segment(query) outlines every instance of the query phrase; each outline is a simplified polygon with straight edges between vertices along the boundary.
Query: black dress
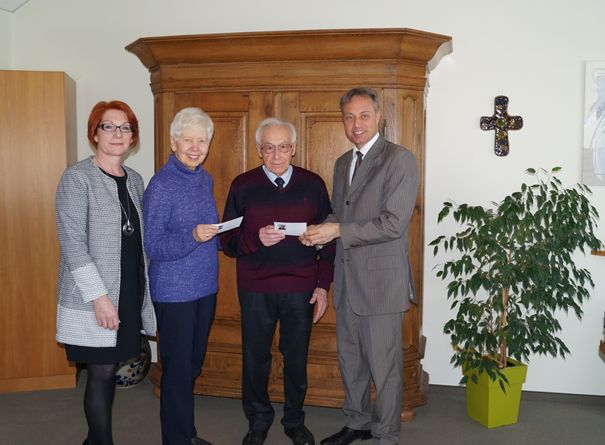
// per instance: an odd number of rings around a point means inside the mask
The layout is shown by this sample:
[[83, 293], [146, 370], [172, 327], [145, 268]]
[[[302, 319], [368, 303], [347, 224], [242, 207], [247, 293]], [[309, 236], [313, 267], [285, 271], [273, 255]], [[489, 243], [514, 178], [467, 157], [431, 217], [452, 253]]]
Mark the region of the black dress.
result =
[[143, 295], [141, 274], [144, 269], [142, 255], [142, 242], [139, 215], [127, 190], [126, 184], [127, 176], [119, 177], [101, 171], [116, 181], [120, 203], [125, 211], [122, 211], [122, 226], [129, 220], [135, 231], [129, 237], [122, 232], [121, 243], [121, 272], [119, 302], [118, 312], [120, 323], [117, 335], [117, 345], [113, 347], [90, 347], [65, 344], [68, 361], [83, 363], [104, 364], [118, 363], [137, 356], [141, 350], [141, 336], [140, 332], [142, 327], [141, 315], [142, 295]]

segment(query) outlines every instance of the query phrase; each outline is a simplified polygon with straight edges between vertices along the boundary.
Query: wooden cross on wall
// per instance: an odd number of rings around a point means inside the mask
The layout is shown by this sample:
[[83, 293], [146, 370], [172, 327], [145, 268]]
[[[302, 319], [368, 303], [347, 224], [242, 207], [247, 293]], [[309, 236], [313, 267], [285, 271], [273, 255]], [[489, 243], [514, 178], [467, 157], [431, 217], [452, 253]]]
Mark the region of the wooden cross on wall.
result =
[[480, 126], [482, 130], [495, 130], [495, 137], [494, 148], [496, 156], [506, 156], [509, 152], [508, 130], [517, 130], [523, 128], [523, 120], [521, 116], [509, 116], [507, 110], [509, 99], [505, 96], [497, 96], [494, 101], [495, 105], [495, 114], [489, 117], [485, 116], [481, 117], [480, 122]]

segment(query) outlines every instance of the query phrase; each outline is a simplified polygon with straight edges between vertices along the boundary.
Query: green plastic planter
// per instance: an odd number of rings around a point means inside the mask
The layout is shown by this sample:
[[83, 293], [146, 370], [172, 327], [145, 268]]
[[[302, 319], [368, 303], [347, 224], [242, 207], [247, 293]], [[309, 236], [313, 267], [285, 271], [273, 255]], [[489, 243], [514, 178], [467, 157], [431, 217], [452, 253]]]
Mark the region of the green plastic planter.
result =
[[480, 374], [476, 384], [469, 378], [466, 385], [467, 411], [468, 416], [488, 428], [492, 428], [517, 423], [522, 389], [522, 385], [525, 381], [527, 372], [527, 366], [519, 362], [509, 359], [510, 365], [502, 371], [510, 383], [506, 388], [506, 393], [503, 392], [497, 380], [493, 382], [485, 372]]

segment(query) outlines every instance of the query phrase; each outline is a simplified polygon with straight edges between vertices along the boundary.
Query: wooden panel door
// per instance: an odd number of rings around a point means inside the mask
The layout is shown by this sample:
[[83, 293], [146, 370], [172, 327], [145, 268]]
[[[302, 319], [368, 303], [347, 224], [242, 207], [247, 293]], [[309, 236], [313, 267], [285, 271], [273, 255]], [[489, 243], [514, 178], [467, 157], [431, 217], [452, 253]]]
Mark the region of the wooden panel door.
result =
[[[346, 138], [338, 105], [340, 97], [344, 91], [328, 92], [304, 91], [299, 94], [297, 127], [300, 134], [299, 156], [304, 167], [317, 173], [323, 178], [331, 196], [333, 179], [333, 166], [339, 156], [350, 149], [352, 145]], [[309, 382], [306, 403], [341, 407], [343, 389], [336, 352], [336, 317], [333, 304], [333, 288], [331, 288], [329, 298], [329, 307], [322, 320], [313, 327], [308, 362], [308, 370]]]
[[[331, 192], [333, 164], [337, 157], [351, 147], [343, 132], [338, 104], [341, 94], [354, 86], [370, 86], [380, 92], [384, 122], [382, 130], [389, 140], [405, 146], [416, 155], [421, 184], [410, 229], [410, 255], [418, 300], [404, 316], [404, 420], [414, 418], [416, 406], [427, 402], [428, 375], [421, 366], [426, 340], [422, 334], [422, 300], [425, 98], [427, 86], [427, 71], [435, 66], [442, 56], [452, 51], [450, 37], [406, 29], [367, 29], [246, 33], [142, 38], [127, 46], [151, 72], [151, 87], [155, 100], [156, 169], [163, 165], [169, 152], [168, 127], [176, 111], [186, 106], [197, 105], [209, 112], [218, 128], [205, 166], [214, 177], [216, 200], [221, 211], [231, 181], [238, 174], [260, 164], [254, 145], [254, 130], [263, 117], [275, 116], [293, 122], [299, 133], [298, 148], [293, 163], [317, 172], [325, 181]], [[241, 349], [234, 261], [221, 257], [217, 316], [211, 333], [207, 357], [201, 377], [196, 382], [195, 393], [240, 397]], [[335, 315], [331, 307], [322, 320], [313, 328], [308, 364], [309, 386], [306, 403], [328, 406], [342, 406], [343, 392], [336, 358]], [[274, 401], [283, 401], [282, 364], [275, 338], [273, 364], [269, 387], [270, 395]], [[152, 380], [158, 385], [161, 371], [158, 365], [152, 374]]]
[[[290, 98], [289, 103], [293, 104], [284, 115], [288, 115], [291, 121], [297, 122], [300, 134], [299, 153], [302, 166], [320, 174], [331, 193], [332, 189], [334, 163], [339, 156], [352, 148], [352, 144], [346, 139], [338, 103], [343, 91], [334, 92], [301, 92], [297, 94], [298, 102]], [[413, 413], [413, 408], [425, 402], [428, 377], [422, 370], [420, 361], [424, 355], [425, 339], [419, 333], [421, 325], [422, 284], [421, 279], [423, 244], [422, 220], [423, 194], [420, 189], [409, 230], [410, 254], [419, 303], [411, 305], [404, 317], [403, 341], [404, 349], [404, 370], [405, 412]], [[370, 85], [380, 94], [383, 119], [381, 130], [383, 136], [404, 146], [413, 152], [417, 158], [421, 184], [423, 180], [422, 151], [424, 136], [424, 127], [416, 124], [423, 121], [423, 92], [408, 90], [382, 89], [377, 86]], [[327, 397], [338, 401], [341, 396], [340, 377], [336, 358], [335, 313], [331, 305], [322, 321], [313, 328], [308, 366], [310, 379], [307, 402], [320, 404], [325, 403]]]
[[[161, 119], [169, 125], [173, 116], [181, 109], [192, 106], [199, 107], [208, 112], [214, 122], [214, 133], [208, 157], [203, 167], [213, 176], [214, 195], [221, 220], [224, 206], [231, 182], [237, 175], [260, 164], [254, 141], [254, 132], [257, 124], [265, 117], [264, 111], [273, 94], [250, 92], [197, 92], [167, 93], [159, 96], [158, 108], [162, 110]], [[196, 381], [194, 392], [239, 398], [241, 391], [241, 337], [239, 307], [236, 283], [235, 259], [220, 254], [219, 259], [219, 289], [217, 310], [214, 323], [210, 334], [208, 349], [202, 374]], [[163, 143], [159, 155], [156, 151], [156, 168], [162, 167], [171, 153], [168, 132], [162, 132], [161, 136]], [[159, 344], [159, 363], [152, 368], [150, 375], [152, 382], [159, 386], [161, 375], [161, 338]]]
[[2, 250], [0, 257], [0, 392], [74, 387], [75, 383], [75, 368], [67, 363], [64, 350], [55, 342], [56, 306], [56, 292], [59, 254], [55, 226], [54, 207], [56, 186], [65, 167], [76, 160], [75, 131], [75, 83], [63, 73], [55, 72], [0, 71], [0, 177], [0, 243]]

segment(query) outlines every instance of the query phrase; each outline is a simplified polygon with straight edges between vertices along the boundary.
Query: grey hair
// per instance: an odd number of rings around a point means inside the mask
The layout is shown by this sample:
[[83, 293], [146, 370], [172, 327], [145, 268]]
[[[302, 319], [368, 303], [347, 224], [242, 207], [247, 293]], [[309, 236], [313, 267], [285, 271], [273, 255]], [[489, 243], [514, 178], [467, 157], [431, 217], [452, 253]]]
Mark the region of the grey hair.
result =
[[297, 133], [295, 127], [290, 123], [286, 121], [277, 118], [271, 117], [263, 120], [258, 126], [255, 133], [255, 140], [257, 145], [261, 145], [261, 139], [263, 132], [267, 127], [272, 126], [280, 126], [286, 128], [290, 133], [290, 142], [295, 145], [297, 138]]
[[191, 128], [199, 126], [204, 126], [206, 129], [207, 135], [210, 141], [212, 139], [214, 130], [214, 125], [212, 120], [208, 114], [201, 109], [196, 107], [188, 107], [180, 110], [174, 117], [170, 127], [170, 138], [177, 140], [182, 134], [183, 129], [187, 128]]
[[341, 96], [340, 100], [339, 105], [341, 112], [342, 112], [345, 105], [351, 102], [352, 98], [356, 96], [364, 96], [369, 97], [372, 101], [374, 110], [377, 112], [380, 110], [380, 102], [379, 97], [376, 91], [370, 88], [366, 87], [357, 87], [348, 91]]

